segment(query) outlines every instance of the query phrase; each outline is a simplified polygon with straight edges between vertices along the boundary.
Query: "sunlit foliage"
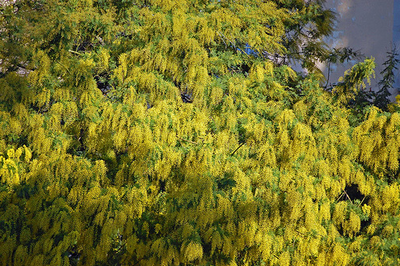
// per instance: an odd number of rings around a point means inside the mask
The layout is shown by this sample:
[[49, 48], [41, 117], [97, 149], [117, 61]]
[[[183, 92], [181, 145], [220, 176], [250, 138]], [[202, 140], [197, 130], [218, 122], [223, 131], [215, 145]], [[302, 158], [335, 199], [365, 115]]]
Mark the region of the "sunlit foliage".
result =
[[[287, 36], [303, 35], [305, 26], [319, 38], [329, 33], [332, 15], [323, 9], [320, 1], [227, 1], [181, 1], [63, 0], [37, 1], [22, 0], [1, 7], [0, 28], [0, 265], [324, 265], [395, 265], [400, 263], [400, 189], [399, 178], [400, 116], [398, 112], [386, 113], [375, 107], [358, 110], [350, 109], [350, 102], [373, 73], [374, 62], [371, 58], [354, 66], [330, 93], [319, 86], [320, 76], [300, 76], [287, 64], [273, 60], [270, 55], [286, 55], [295, 50], [296, 42]], [[315, 67], [311, 58], [298, 57], [310, 71]], [[316, 40], [305, 46], [309, 51], [321, 44]]]

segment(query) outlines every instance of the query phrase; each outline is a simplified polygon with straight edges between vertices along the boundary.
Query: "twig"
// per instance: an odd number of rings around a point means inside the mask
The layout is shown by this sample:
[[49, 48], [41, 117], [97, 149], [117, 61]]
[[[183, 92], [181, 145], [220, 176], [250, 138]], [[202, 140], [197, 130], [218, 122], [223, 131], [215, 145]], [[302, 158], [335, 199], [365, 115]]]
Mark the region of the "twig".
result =
[[217, 32], [220, 36], [225, 45], [226, 47], [227, 45], [222, 35], [218, 30]]
[[227, 45], [223, 38], [224, 38], [230, 42], [235, 49], [237, 49], [236, 45], [228, 38], [223, 34], [218, 31], [216, 32], [220, 35], [222, 40], [224, 41], [225, 45]]
[[359, 202], [358, 207], [360, 207], [364, 200], [365, 200], [366, 196], [364, 196], [364, 197], [360, 203]]
[[96, 34], [96, 39], [99, 41], [102, 46], [106, 45], [105, 44], [102, 38], [97, 35]]
[[73, 53], [78, 55], [82, 55], [82, 54], [76, 51], [70, 50], [68, 50], [68, 52]]
[[59, 62], [57, 62], [58, 64], [65, 68], [68, 73], [71, 74], [71, 73], [68, 68]]
[[245, 143], [246, 142], [244, 142], [240, 144], [231, 154], [232, 157], [240, 147], [241, 148]]
[[351, 203], [353, 203], [347, 192], [344, 190], [344, 192], [349, 200], [350, 200]]
[[343, 191], [341, 195], [340, 193], [340, 196], [334, 201], [336, 202], [343, 196], [344, 192]]

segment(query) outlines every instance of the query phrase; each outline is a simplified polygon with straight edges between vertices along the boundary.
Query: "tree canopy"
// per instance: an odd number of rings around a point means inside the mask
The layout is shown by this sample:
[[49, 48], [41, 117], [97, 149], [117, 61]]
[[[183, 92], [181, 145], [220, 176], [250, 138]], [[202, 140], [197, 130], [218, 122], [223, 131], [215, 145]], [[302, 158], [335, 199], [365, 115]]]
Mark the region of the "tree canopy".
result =
[[[332, 53], [321, 40], [332, 31], [334, 13], [324, 9], [322, 0], [217, 0], [46, 0], [19, 0], [1, 4], [0, 14], [0, 265], [345, 265], [395, 265], [400, 263], [400, 184], [399, 180], [400, 118], [398, 104], [394, 103], [385, 112], [370, 104], [356, 105], [358, 97], [374, 72], [374, 58], [368, 58], [352, 67], [330, 91], [323, 88], [323, 77], [317, 67], [317, 62], [332, 59]], [[299, 73], [292, 69], [294, 64], [301, 64], [308, 74]]]

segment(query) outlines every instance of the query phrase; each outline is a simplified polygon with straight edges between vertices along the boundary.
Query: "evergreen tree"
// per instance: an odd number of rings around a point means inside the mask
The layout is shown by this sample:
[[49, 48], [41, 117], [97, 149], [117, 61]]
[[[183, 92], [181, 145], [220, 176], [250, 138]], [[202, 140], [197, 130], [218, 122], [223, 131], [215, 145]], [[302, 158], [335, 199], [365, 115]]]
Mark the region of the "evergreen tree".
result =
[[394, 80], [395, 76], [395, 72], [398, 68], [397, 64], [398, 65], [400, 61], [398, 57], [399, 55], [394, 47], [391, 51], [387, 53], [387, 60], [383, 64], [384, 68], [380, 74], [382, 75], [382, 79], [379, 83], [381, 88], [377, 93], [376, 97], [373, 104], [382, 110], [387, 111], [388, 109], [388, 105], [390, 104], [390, 100], [388, 98], [391, 94], [389, 89], [393, 88]]

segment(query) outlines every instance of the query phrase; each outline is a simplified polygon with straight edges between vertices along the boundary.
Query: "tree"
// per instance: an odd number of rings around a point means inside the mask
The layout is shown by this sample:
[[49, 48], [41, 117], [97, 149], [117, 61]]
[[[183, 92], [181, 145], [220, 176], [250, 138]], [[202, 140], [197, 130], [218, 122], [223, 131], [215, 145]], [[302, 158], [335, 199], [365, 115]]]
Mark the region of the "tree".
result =
[[376, 96], [374, 100], [374, 105], [382, 110], [387, 111], [390, 103], [389, 97], [391, 93], [390, 93], [389, 89], [393, 88], [395, 74], [395, 70], [399, 69], [397, 65], [398, 65], [400, 61], [398, 58], [399, 54], [397, 52], [395, 46], [391, 51], [387, 53], [387, 60], [383, 64], [384, 68], [380, 74], [382, 75], [382, 80], [378, 83], [381, 87]]
[[[348, 104], [354, 93], [373, 72], [374, 60], [368, 59], [351, 69], [332, 93], [321, 88], [315, 75], [300, 76], [288, 65], [272, 61], [268, 54], [290, 55], [290, 49], [297, 49], [286, 39], [289, 32], [299, 33], [313, 21], [317, 39], [330, 31], [319, 28], [317, 22], [323, 9], [320, 1], [217, 1], [108, 1], [69, 0], [23, 1], [1, 7], [0, 72], [0, 265], [294, 265], [299, 264], [338, 265], [375, 263], [398, 264], [400, 188], [398, 179], [399, 167], [399, 113], [382, 113], [376, 108], [369, 108], [356, 124], [352, 122]], [[329, 15], [321, 21], [328, 28]], [[298, 60], [315, 60], [298, 56]]]

